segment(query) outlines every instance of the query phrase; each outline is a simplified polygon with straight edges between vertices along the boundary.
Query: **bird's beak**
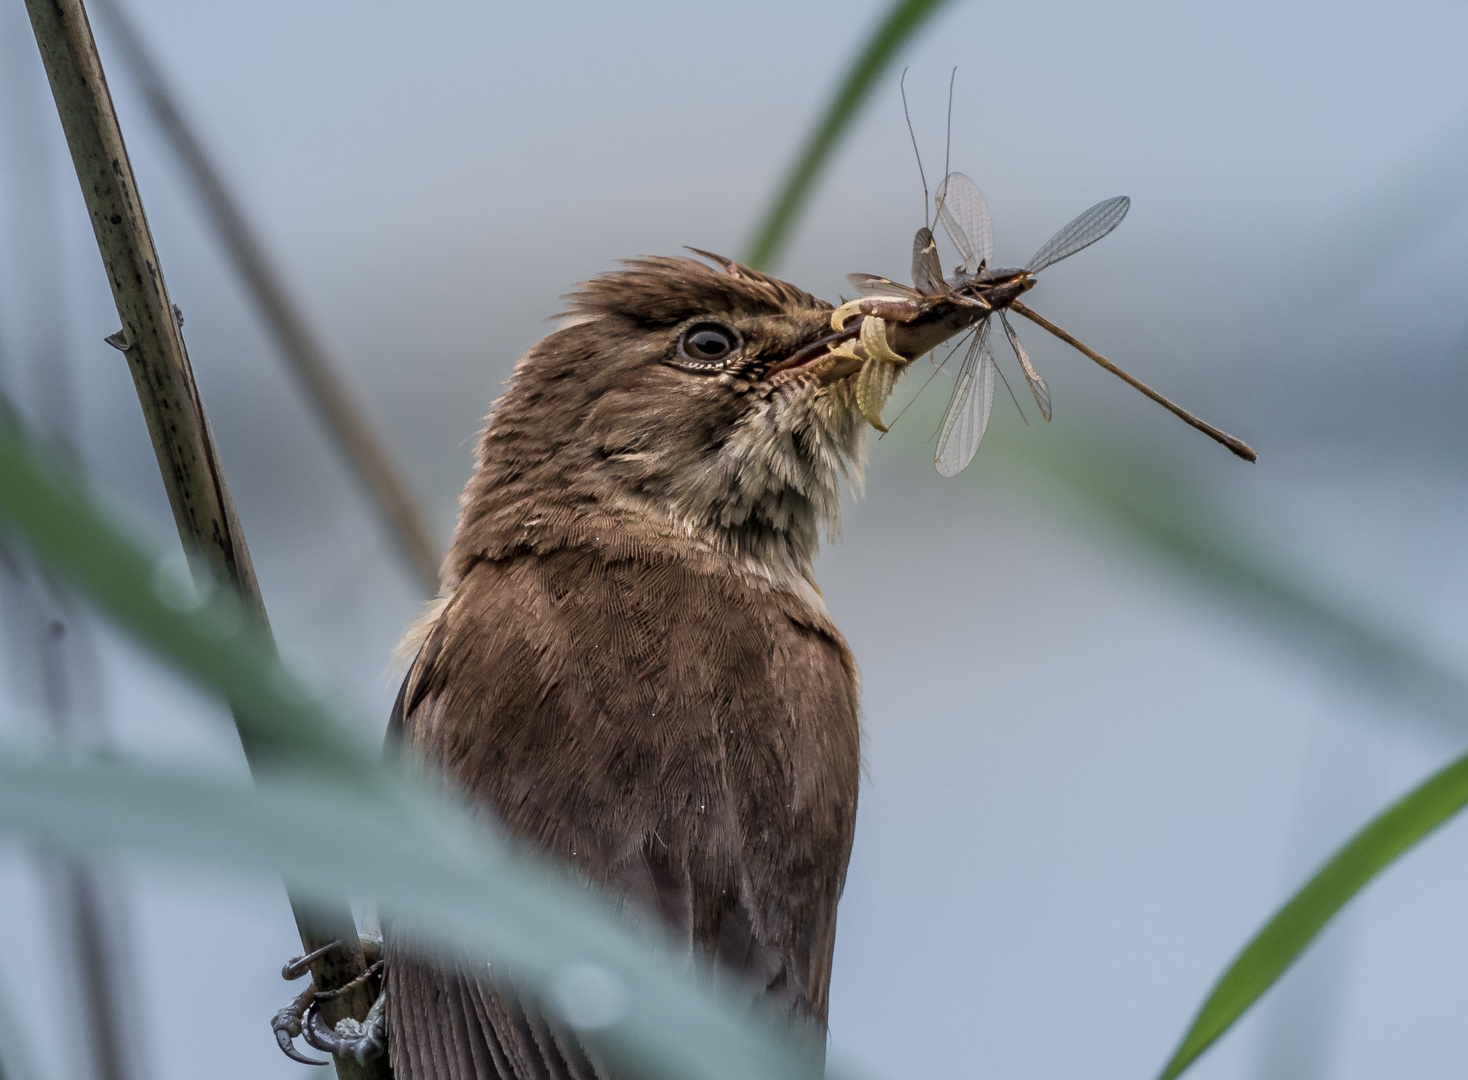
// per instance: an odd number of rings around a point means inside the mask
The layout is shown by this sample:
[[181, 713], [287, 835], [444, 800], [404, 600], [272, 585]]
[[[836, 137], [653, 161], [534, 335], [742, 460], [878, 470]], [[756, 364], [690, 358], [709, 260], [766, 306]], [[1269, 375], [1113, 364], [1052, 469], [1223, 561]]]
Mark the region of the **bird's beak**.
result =
[[823, 387], [854, 377], [858, 409], [878, 430], [886, 431], [880, 410], [893, 389], [898, 375], [913, 361], [969, 329], [1033, 285], [1034, 277], [1024, 273], [979, 295], [971, 292], [952, 292], [945, 295], [919, 295], [904, 289], [905, 295], [871, 296], [845, 304], [831, 313], [832, 332], [820, 336], [771, 368], [766, 377], [797, 370]]
[[[990, 312], [988, 308], [957, 300], [942, 299], [921, 304], [899, 305], [876, 301], [877, 310], [870, 312], [886, 319], [887, 339], [893, 351], [905, 362], [911, 362], [973, 325]], [[769, 369], [766, 377], [796, 369], [825, 386], [857, 373], [868, 356], [861, 339], [862, 318], [853, 311], [842, 328], [818, 337]]]
[[861, 367], [861, 358], [851, 353], [849, 344], [858, 336], [858, 327], [853, 327], [822, 335], [771, 367], [764, 377], [769, 378], [779, 373], [799, 369], [802, 374], [810, 376], [821, 386], [828, 386], [856, 372]]

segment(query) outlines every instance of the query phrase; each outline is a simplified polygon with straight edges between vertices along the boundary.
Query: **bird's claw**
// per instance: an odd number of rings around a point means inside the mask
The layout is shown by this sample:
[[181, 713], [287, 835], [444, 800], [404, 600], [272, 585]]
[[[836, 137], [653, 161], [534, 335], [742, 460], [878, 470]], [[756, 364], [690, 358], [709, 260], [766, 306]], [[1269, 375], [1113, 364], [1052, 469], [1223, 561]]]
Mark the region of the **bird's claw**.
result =
[[306, 1012], [313, 1004], [315, 994], [314, 987], [309, 987], [289, 1005], [276, 1013], [272, 1020], [271, 1024], [278, 1046], [291, 1059], [301, 1063], [313, 1065], [325, 1065], [329, 1062], [307, 1057], [296, 1050], [293, 1040], [303, 1034], [303, 1025]]
[[[304, 1037], [309, 1045], [334, 1055], [350, 1057], [363, 1064], [381, 1055], [386, 1046], [386, 1028], [384, 1016], [384, 1000], [381, 990], [363, 1023], [349, 1018], [338, 1022], [334, 1030], [319, 1014], [321, 1002], [345, 992], [350, 987], [319, 993], [314, 985], [308, 987], [292, 1003], [275, 1014], [270, 1024], [279, 1048], [292, 1060], [309, 1065], [325, 1065], [329, 1063], [302, 1055], [293, 1045], [296, 1037]], [[293, 958], [282, 967], [282, 977], [289, 981], [307, 974], [315, 961], [340, 945], [341, 941], [334, 941], [315, 950]], [[368, 967], [349, 987], [376, 976], [382, 969], [382, 938], [363, 935], [361, 944]]]
[[302, 1034], [308, 1044], [317, 1049], [337, 1057], [351, 1058], [359, 1064], [364, 1064], [381, 1056], [386, 1049], [385, 990], [377, 996], [364, 1021], [360, 1022], [349, 1018], [338, 1021], [333, 1029], [321, 1017], [314, 1002], [307, 1006], [303, 1020]]
[[281, 973], [283, 980], [292, 981], [308, 973], [311, 966], [315, 961], [341, 945], [341, 941], [337, 939], [313, 951], [294, 957], [283, 966]]

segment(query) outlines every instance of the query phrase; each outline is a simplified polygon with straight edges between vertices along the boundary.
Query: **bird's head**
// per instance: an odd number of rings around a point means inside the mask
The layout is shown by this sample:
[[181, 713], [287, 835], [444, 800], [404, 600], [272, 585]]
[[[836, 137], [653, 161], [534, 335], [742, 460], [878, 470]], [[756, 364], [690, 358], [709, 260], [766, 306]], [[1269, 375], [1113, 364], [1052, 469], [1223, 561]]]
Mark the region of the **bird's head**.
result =
[[860, 485], [867, 425], [855, 401], [851, 334], [833, 334], [830, 305], [783, 281], [710, 255], [712, 266], [687, 258], [644, 258], [585, 283], [572, 296], [567, 319], [519, 361], [482, 437], [479, 473], [466, 490], [448, 573], [452, 581], [475, 559], [575, 540], [637, 544], [654, 535], [676, 536], [733, 556], [779, 584], [808, 580], [820, 533], [837, 529], [841, 480]]

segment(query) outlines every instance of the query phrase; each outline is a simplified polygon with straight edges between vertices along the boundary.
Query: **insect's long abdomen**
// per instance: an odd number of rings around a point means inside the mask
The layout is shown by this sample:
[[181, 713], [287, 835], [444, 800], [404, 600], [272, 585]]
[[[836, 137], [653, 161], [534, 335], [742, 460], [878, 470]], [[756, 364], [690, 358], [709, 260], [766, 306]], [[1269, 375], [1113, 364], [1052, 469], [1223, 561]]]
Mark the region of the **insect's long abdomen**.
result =
[[1245, 460], [1252, 462], [1257, 461], [1257, 453], [1249, 445], [1206, 422], [1175, 404], [1102, 356], [1059, 327], [1017, 300], [1009, 304], [1011, 309], [1041, 326], [1063, 341], [1069, 344], [1101, 366], [1170, 411], [1185, 422], [1203, 432]]

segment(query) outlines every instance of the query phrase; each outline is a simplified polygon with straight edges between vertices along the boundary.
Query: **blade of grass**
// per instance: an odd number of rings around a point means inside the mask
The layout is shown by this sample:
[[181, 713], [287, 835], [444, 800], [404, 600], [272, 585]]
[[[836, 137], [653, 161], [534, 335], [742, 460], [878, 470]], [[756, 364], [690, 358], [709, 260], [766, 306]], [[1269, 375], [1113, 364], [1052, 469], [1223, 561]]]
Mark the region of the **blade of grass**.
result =
[[889, 8], [844, 73], [825, 110], [800, 151], [761, 222], [742, 262], [752, 267], [767, 270], [777, 263], [797, 220], [830, 157], [868, 99], [879, 77], [890, 68], [902, 49], [949, 0], [899, 0]]
[[305, 896], [371, 895], [400, 927], [445, 953], [469, 954], [514, 969], [516, 981], [554, 1008], [558, 980], [582, 965], [592, 964], [612, 975], [626, 996], [624, 1016], [605, 1027], [579, 1032], [624, 1075], [694, 1080], [820, 1080], [819, 1044], [778, 1035], [772, 1013], [705, 969], [691, 979], [675, 946], [662, 951], [612, 913], [594, 892], [551, 863], [488, 841], [486, 831], [467, 812], [404, 777], [396, 777], [397, 805], [343, 784], [306, 777], [261, 778], [258, 784], [117, 760], [47, 758], [25, 761], [0, 746], [0, 828], [83, 851], [120, 847], [206, 868], [281, 875]]
[[1468, 805], [1468, 758], [1467, 754], [1447, 766], [1377, 816], [1344, 845], [1256, 934], [1216, 983], [1177, 1048], [1159, 1075], [1159, 1080], [1174, 1080], [1212, 1045], [1267, 991], [1300, 955], [1326, 924], [1390, 864]]
[[123, 994], [132, 988], [123, 980], [116, 900], [107, 887], [116, 883], [105, 880], [102, 866], [69, 853], [42, 852], [42, 868], [49, 887], [49, 901], [56, 909], [79, 975], [80, 1006], [75, 1024], [84, 1033], [93, 1076], [100, 1080], [130, 1080], [136, 1074], [130, 1052], [136, 1038], [127, 1025]]

